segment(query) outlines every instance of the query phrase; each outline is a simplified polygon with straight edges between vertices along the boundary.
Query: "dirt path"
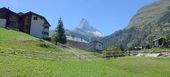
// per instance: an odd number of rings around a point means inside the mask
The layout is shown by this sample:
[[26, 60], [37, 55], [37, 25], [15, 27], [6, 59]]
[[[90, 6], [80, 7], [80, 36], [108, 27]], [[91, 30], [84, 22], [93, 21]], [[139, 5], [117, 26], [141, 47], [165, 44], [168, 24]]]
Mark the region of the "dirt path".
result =
[[68, 51], [72, 52], [75, 56], [81, 60], [84, 60], [89, 61], [90, 59], [86, 56], [83, 55], [76, 50], [76, 49], [69, 47]]

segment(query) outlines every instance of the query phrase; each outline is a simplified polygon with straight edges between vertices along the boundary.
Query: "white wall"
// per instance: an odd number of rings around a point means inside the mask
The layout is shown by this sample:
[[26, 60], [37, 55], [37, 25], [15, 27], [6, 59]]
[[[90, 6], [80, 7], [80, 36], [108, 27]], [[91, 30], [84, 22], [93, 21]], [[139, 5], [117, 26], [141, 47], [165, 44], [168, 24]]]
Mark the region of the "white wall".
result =
[[0, 19], [0, 27], [5, 27], [6, 25], [6, 19]]
[[45, 28], [47, 29], [42, 30], [45, 32], [49, 32], [49, 29]]
[[157, 48], [159, 45], [159, 41], [155, 41], [154, 44]]
[[33, 18], [38, 16], [32, 15], [31, 25], [30, 34], [31, 35], [39, 38], [43, 38], [43, 33], [42, 32], [44, 28], [43, 26], [44, 22], [44, 19], [41, 19], [39, 16], [37, 20], [33, 20], [35, 19]]
[[99, 50], [103, 50], [103, 47], [101, 43], [96, 43], [96, 49]]

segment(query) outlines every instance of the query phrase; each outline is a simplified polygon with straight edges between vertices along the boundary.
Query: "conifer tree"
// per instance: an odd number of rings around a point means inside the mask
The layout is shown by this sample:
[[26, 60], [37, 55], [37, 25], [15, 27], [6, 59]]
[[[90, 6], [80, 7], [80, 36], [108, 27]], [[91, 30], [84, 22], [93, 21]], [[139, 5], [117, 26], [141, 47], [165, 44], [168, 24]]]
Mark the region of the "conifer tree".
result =
[[66, 37], [64, 27], [63, 22], [61, 18], [59, 18], [58, 23], [58, 25], [55, 31], [54, 40], [56, 45], [57, 43], [58, 42], [62, 44], [66, 44], [67, 40], [66, 42]]

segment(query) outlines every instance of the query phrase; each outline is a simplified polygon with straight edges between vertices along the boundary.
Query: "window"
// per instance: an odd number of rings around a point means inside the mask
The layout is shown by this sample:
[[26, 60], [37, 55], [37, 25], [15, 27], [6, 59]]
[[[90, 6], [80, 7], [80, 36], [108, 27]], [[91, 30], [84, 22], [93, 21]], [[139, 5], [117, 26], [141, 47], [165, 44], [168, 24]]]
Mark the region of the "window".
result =
[[46, 29], [49, 29], [49, 27], [47, 26], [43, 27]]
[[168, 10], [170, 10], [170, 6], [169, 5]]
[[16, 25], [18, 23], [15, 21], [10, 21], [10, 25]]
[[170, 23], [170, 19], [168, 19], [168, 23]]
[[37, 20], [38, 20], [38, 17], [35, 17], [32, 19]]
[[0, 12], [0, 18], [4, 17], [3, 16], [2, 12], [1, 14]]
[[49, 35], [49, 33], [48, 32], [44, 32], [43, 30], [42, 34], [45, 35]]

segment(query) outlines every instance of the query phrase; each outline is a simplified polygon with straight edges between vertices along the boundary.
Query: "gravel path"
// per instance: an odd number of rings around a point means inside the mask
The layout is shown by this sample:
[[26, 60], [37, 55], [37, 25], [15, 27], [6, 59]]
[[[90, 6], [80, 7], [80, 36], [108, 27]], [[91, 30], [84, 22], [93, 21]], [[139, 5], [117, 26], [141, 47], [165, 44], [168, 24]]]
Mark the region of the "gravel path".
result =
[[81, 60], [84, 60], [89, 61], [90, 59], [86, 56], [83, 55], [76, 50], [76, 49], [69, 47], [68, 51], [72, 52], [75, 56]]

